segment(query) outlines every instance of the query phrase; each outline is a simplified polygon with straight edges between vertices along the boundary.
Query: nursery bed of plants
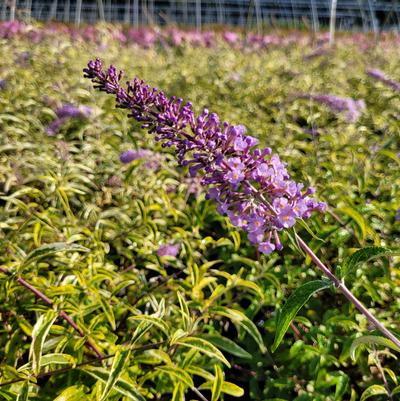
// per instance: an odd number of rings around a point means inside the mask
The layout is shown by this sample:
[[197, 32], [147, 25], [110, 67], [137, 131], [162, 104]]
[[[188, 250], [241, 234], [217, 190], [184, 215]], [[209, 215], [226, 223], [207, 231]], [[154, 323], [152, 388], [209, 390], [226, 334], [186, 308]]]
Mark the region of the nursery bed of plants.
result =
[[[400, 399], [399, 349], [323, 275], [298, 241], [299, 235], [348, 289], [398, 339], [400, 335], [400, 70], [399, 37], [387, 34], [377, 40], [366, 35], [339, 35], [335, 46], [329, 47], [324, 33], [315, 38], [303, 32], [269, 32], [263, 35], [219, 29], [201, 34], [174, 28], [129, 31], [109, 25], [80, 29], [62, 26], [28, 26], [16, 23], [0, 27], [0, 400], [81, 401], [174, 400], [351, 401]], [[289, 213], [276, 223], [273, 236], [258, 244], [248, 223], [238, 222], [212, 194], [200, 171], [178, 163], [173, 146], [165, 146], [115, 103], [115, 97], [95, 90], [82, 71], [96, 57], [124, 72], [121, 84], [136, 77], [172, 96], [192, 102], [196, 116], [206, 108], [251, 139], [259, 149], [267, 147], [284, 162], [292, 180], [305, 186], [315, 188], [316, 209], [299, 217]], [[231, 158], [232, 171], [224, 176], [233, 192], [243, 185], [242, 165]], [[250, 152], [243, 142], [235, 142], [235, 151]], [[133, 110], [150, 113], [139, 99]], [[277, 159], [270, 156], [276, 174]]]

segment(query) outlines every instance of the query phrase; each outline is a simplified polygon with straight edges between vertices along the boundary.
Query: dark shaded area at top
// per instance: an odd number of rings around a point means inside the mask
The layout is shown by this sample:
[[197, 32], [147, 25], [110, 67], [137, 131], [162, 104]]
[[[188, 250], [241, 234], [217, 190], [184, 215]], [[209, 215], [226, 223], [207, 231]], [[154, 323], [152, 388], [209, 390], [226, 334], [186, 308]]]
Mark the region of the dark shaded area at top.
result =
[[[318, 30], [325, 27], [329, 24], [331, 1], [327, 0], [174, 0], [164, 1], [154, 0], [3, 0], [0, 4], [0, 19], [4, 20], [12, 18], [46, 20], [54, 20], [79, 23], [91, 23], [101, 20], [128, 23], [134, 25], [157, 24], [161, 25], [171, 23], [190, 25], [200, 27], [206, 24], [227, 24], [247, 27], [284, 26], [298, 28], [303, 26]], [[338, 30], [353, 30], [372, 31], [393, 29], [400, 31], [400, 0], [337, 0], [336, 25]]]

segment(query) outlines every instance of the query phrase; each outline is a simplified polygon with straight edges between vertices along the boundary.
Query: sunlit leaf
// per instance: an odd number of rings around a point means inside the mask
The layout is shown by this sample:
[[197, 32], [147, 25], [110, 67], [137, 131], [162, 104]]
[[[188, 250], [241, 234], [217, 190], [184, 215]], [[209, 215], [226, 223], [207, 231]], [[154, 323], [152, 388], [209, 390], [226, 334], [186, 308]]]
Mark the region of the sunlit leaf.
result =
[[271, 348], [274, 352], [279, 345], [288, 329], [291, 322], [298, 312], [311, 297], [314, 294], [324, 289], [328, 288], [332, 285], [330, 282], [322, 280], [317, 280], [315, 281], [308, 282], [297, 288], [294, 291], [289, 297], [279, 314], [277, 322], [274, 342]]
[[41, 315], [35, 324], [33, 328], [32, 335], [32, 341], [29, 355], [32, 362], [32, 368], [35, 374], [38, 375], [40, 370], [43, 345], [52, 325], [57, 317], [57, 313], [51, 310], [45, 314]]
[[380, 385], [373, 385], [369, 387], [362, 393], [360, 400], [360, 401], [364, 401], [369, 398], [378, 395], [387, 395], [387, 391], [384, 386]]

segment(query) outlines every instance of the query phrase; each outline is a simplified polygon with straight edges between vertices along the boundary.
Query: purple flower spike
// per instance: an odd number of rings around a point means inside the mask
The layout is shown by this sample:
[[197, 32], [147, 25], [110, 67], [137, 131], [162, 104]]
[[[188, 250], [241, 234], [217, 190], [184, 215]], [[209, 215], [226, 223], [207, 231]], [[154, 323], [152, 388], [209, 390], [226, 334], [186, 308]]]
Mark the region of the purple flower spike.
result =
[[[245, 134], [244, 126], [233, 126], [226, 122], [221, 123], [217, 114], [211, 113], [206, 109], [198, 116], [194, 114], [191, 102], [184, 104], [182, 99], [173, 97], [169, 98], [162, 92], [137, 79], [128, 83], [126, 88], [121, 86], [122, 73], [111, 66], [105, 71], [100, 60], [90, 61], [84, 72], [85, 77], [91, 79], [97, 89], [116, 96], [117, 107], [129, 110], [130, 116], [142, 123], [142, 127], [155, 136], [155, 140], [162, 142], [162, 147], [174, 147], [179, 164], [189, 167], [191, 175], [201, 174], [201, 184], [209, 186], [207, 198], [216, 201], [218, 212], [228, 216], [232, 224], [248, 232], [249, 241], [258, 246], [259, 251], [266, 254], [283, 248], [277, 233], [294, 225], [297, 219], [307, 219], [314, 210], [323, 212], [327, 205], [314, 199], [314, 188], [303, 191], [303, 184], [292, 181], [286, 168], [286, 164], [280, 160], [279, 156], [272, 153], [270, 148], [254, 148], [258, 140]], [[167, 250], [164, 245], [159, 251], [163, 255]], [[131, 158], [132, 154], [127, 152], [122, 158]]]

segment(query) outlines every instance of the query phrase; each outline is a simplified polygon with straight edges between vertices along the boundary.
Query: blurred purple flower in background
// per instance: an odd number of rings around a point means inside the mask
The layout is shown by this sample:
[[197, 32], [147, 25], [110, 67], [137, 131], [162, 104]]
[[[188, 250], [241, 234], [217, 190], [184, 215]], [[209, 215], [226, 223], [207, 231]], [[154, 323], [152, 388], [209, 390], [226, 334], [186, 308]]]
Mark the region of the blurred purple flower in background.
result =
[[32, 55], [31, 52], [27, 51], [23, 51], [23, 52], [18, 53], [15, 60], [16, 63], [22, 66], [26, 66], [30, 63], [32, 59]]
[[128, 164], [135, 160], [141, 159], [145, 159], [144, 167], [154, 170], [159, 168], [163, 160], [163, 158], [161, 154], [150, 151], [151, 150], [144, 149], [134, 150], [130, 149], [125, 151], [120, 154], [120, 161], [124, 164]]
[[320, 57], [329, 54], [330, 50], [329, 48], [321, 46], [311, 52], [307, 54], [302, 58], [305, 60], [312, 60], [318, 57]]
[[395, 216], [395, 221], [400, 221], [400, 208], [398, 209], [397, 210]]
[[245, 127], [231, 125], [227, 122], [221, 123], [217, 114], [211, 113], [206, 109], [198, 116], [194, 114], [191, 102], [184, 104], [182, 99], [169, 98], [162, 92], [137, 79], [127, 83], [127, 90], [119, 84], [123, 74], [111, 66], [105, 72], [100, 59], [88, 62], [88, 67], [84, 71], [87, 78], [91, 79], [97, 89], [115, 95], [118, 107], [128, 109], [131, 117], [142, 123], [142, 127], [154, 134], [156, 141], [161, 141], [163, 147], [174, 147], [179, 164], [189, 167], [191, 176], [195, 176], [200, 171], [202, 175], [201, 184], [210, 187], [207, 197], [217, 202], [219, 212], [228, 216], [233, 224], [247, 231], [249, 239], [262, 253], [270, 253], [275, 249], [282, 249], [278, 232], [293, 226], [297, 219], [307, 219], [314, 210], [323, 212], [327, 205], [311, 196], [315, 193], [313, 187], [303, 191], [303, 184], [291, 180], [285, 164], [281, 161], [278, 155], [273, 155], [270, 148], [253, 148], [259, 140], [245, 134]]
[[223, 39], [229, 44], [233, 44], [237, 43], [239, 39], [239, 35], [237, 33], [229, 31], [225, 31], [223, 34]]
[[78, 107], [71, 104], [64, 104], [56, 110], [56, 114], [58, 118], [84, 118], [89, 117], [92, 113], [92, 109], [88, 106], [80, 106]]
[[5, 90], [7, 87], [7, 81], [4, 79], [0, 79], [0, 90]]
[[358, 121], [366, 107], [364, 99], [359, 100], [355, 100], [351, 98], [345, 98], [329, 94], [319, 94], [315, 95], [309, 94], [301, 94], [296, 96], [298, 98], [311, 100], [324, 105], [328, 107], [332, 112], [337, 113], [346, 113], [346, 121], [350, 123], [354, 123]]
[[92, 109], [87, 106], [80, 106], [78, 107], [71, 104], [65, 104], [57, 108], [55, 112], [58, 117], [50, 123], [46, 128], [46, 132], [49, 136], [53, 136], [57, 134], [64, 124], [70, 119], [84, 119], [90, 117], [92, 114]]
[[398, 92], [400, 92], [400, 82], [398, 82], [386, 76], [385, 73], [377, 69], [368, 69], [366, 72], [368, 76], [384, 84], [389, 87]]
[[180, 244], [167, 244], [159, 247], [158, 251], [157, 249], [157, 254], [159, 257], [166, 256], [176, 257], [178, 254], [180, 250]]

